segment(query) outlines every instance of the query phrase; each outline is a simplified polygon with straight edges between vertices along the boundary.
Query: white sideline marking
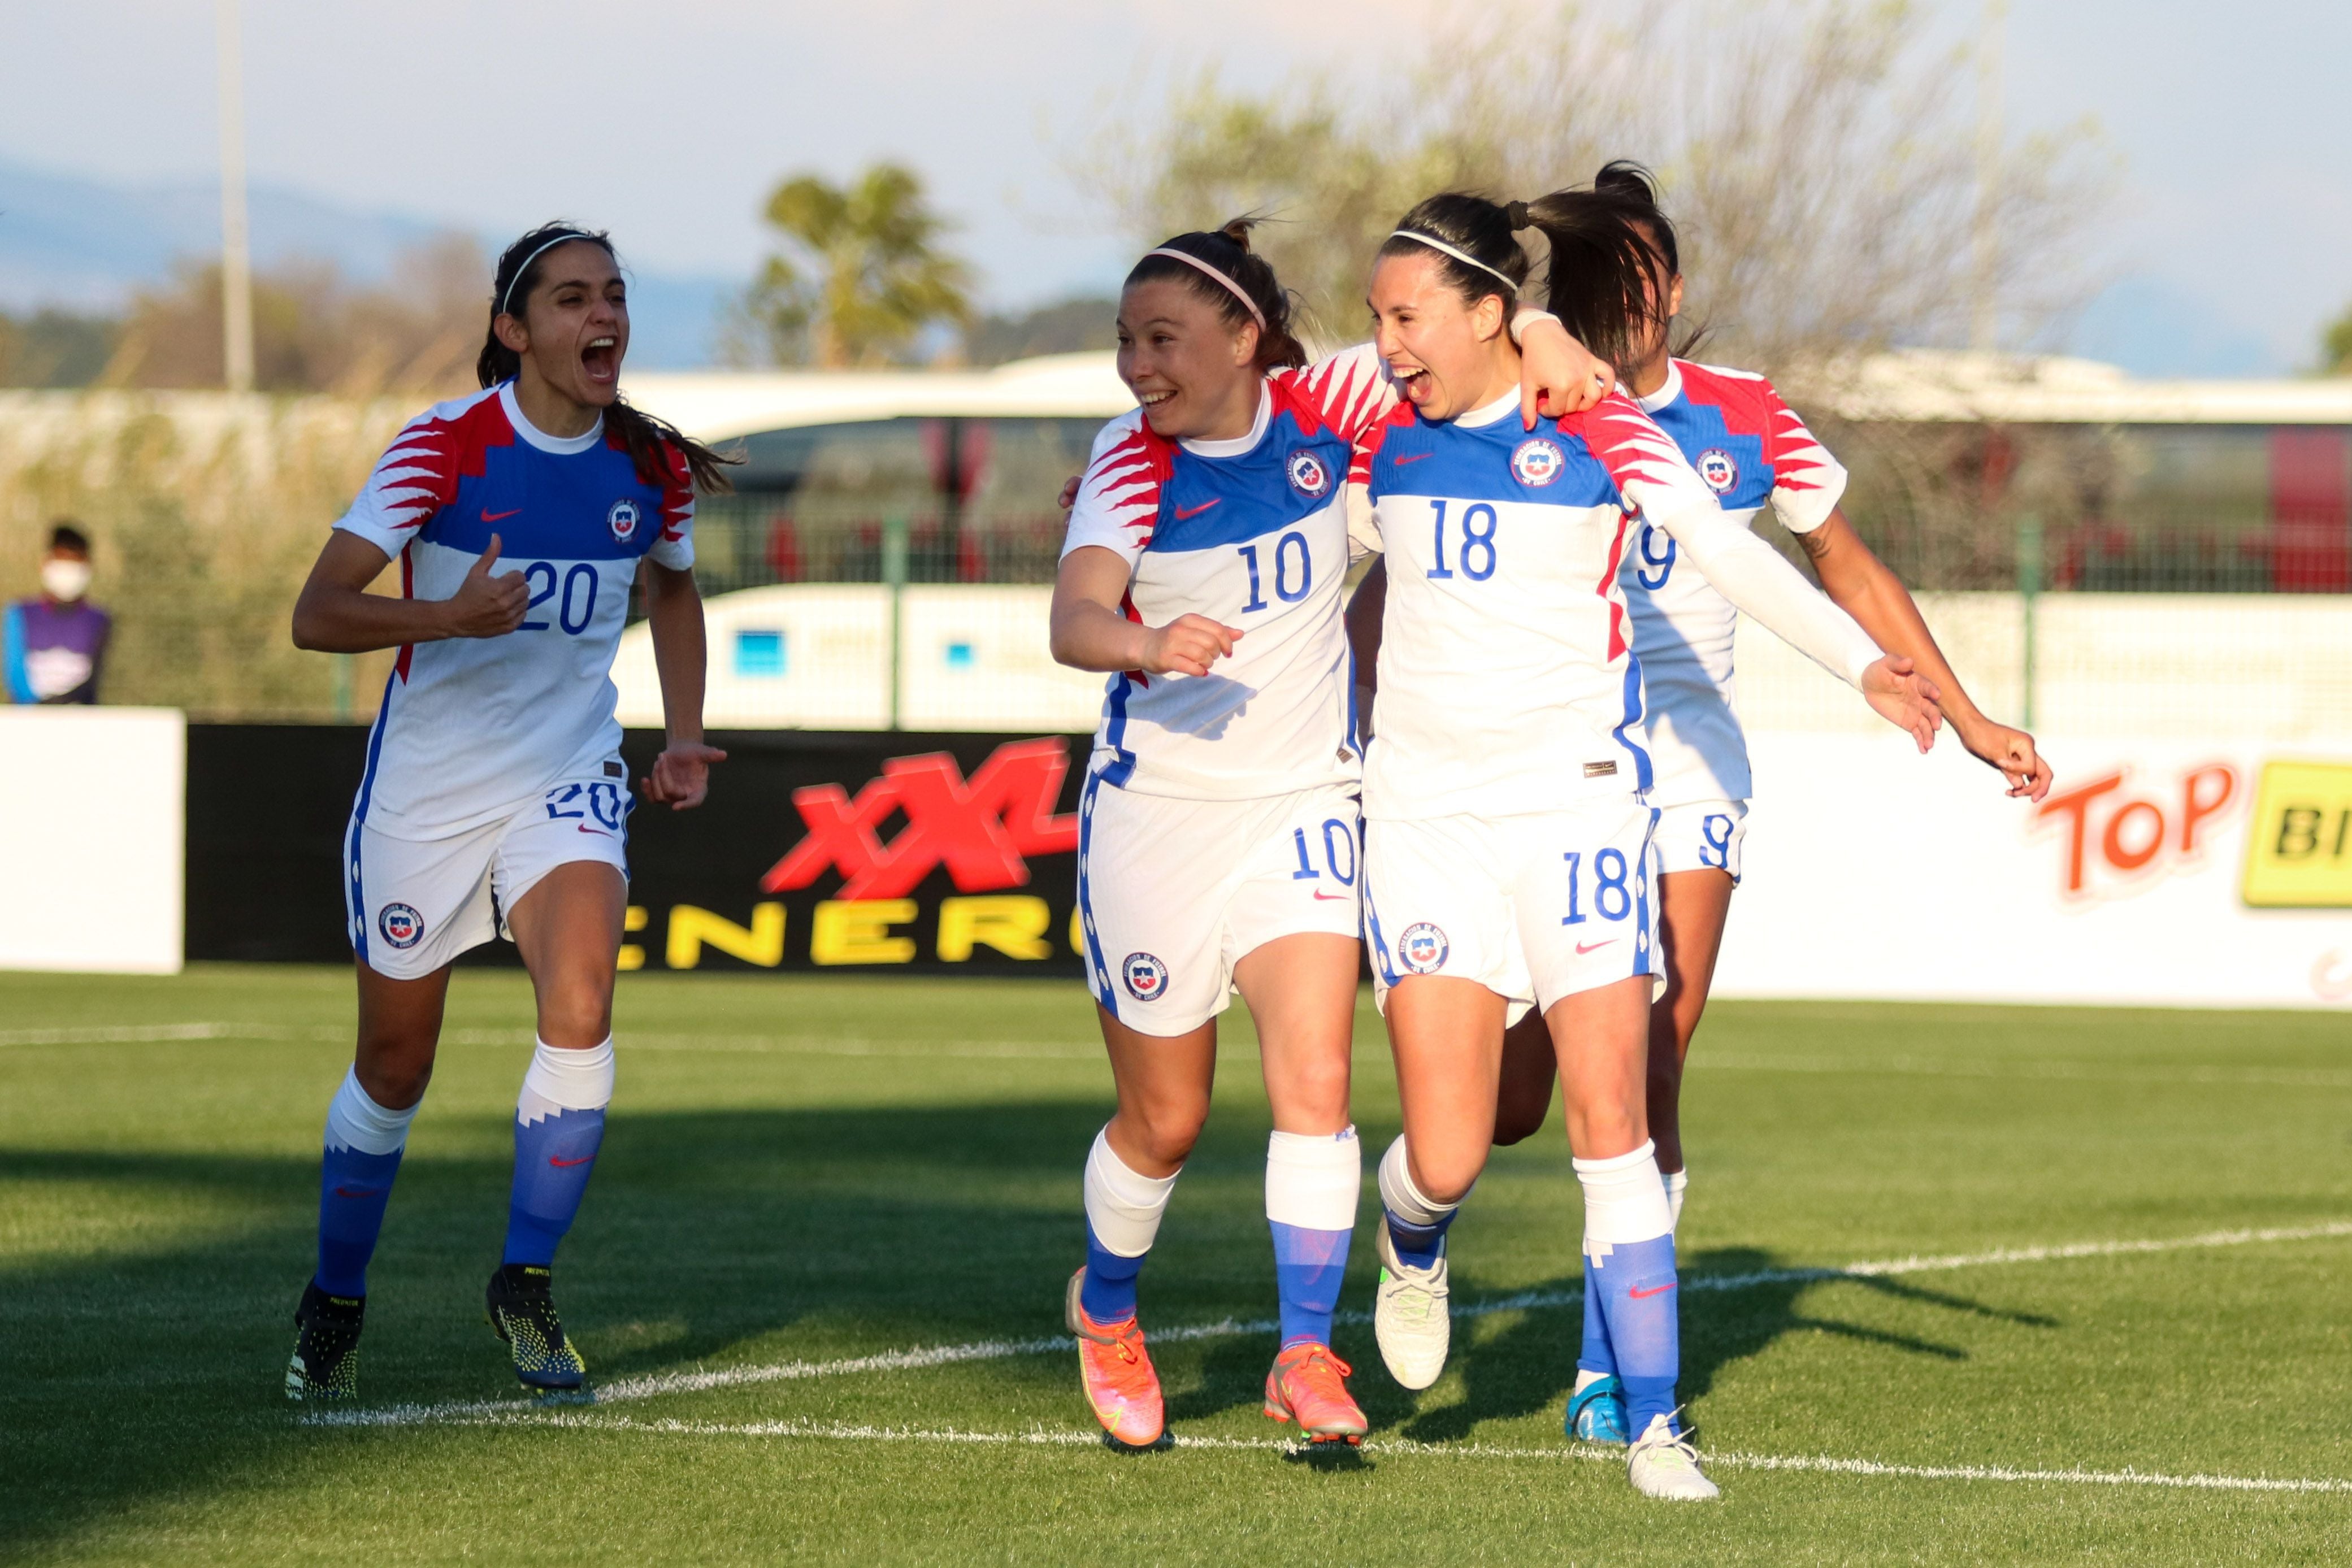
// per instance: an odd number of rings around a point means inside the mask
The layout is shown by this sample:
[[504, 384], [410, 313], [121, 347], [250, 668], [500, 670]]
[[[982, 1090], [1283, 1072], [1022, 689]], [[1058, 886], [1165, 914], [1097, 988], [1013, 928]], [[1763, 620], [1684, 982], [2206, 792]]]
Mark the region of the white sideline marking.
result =
[[1818, 1056], [1728, 1052], [1709, 1052], [1698, 1060], [1702, 1069], [1864, 1077], [1883, 1074], [2019, 1080], [2102, 1081], [2226, 1086], [2352, 1089], [2352, 1071], [2312, 1070], [2254, 1067], [2214, 1068], [2192, 1066], [2138, 1067], [2058, 1061], [1968, 1061], [1903, 1056], [1875, 1056], [1865, 1061]]
[[[951, 1428], [891, 1427], [803, 1420], [731, 1423], [667, 1419], [652, 1421], [563, 1412], [532, 1419], [518, 1411], [471, 1416], [456, 1425], [551, 1427], [670, 1435], [984, 1446], [1101, 1447], [1100, 1437], [1074, 1428], [992, 1432]], [[2352, 1493], [2352, 1481], [2332, 1479], [2283, 1479], [2150, 1472], [2012, 1469], [2008, 1467], [1915, 1465], [1822, 1456], [1766, 1456], [1709, 1450], [1704, 1457], [1709, 1467], [1920, 1479], [2125, 1486], [2266, 1492]], [[1360, 1451], [1374, 1455], [1550, 1462], [1580, 1460], [1622, 1464], [1622, 1455], [1583, 1445], [1530, 1448], [1475, 1442], [1430, 1444], [1400, 1437], [1365, 1439]], [[1297, 1452], [1296, 1441], [1176, 1435], [1171, 1441], [1177, 1449]]]
[[70, 1027], [0, 1031], [0, 1047], [192, 1040], [247, 1037], [261, 1027], [214, 1022], [190, 1022], [155, 1025]]
[[[1685, 1292], [1733, 1291], [1762, 1285], [1867, 1279], [1984, 1267], [2352, 1237], [2352, 1219], [2312, 1226], [2217, 1231], [2182, 1238], [2085, 1242], [1864, 1261], [1839, 1267], [1797, 1268], [1688, 1277], [1680, 1282]], [[763, 1384], [868, 1372], [920, 1370], [956, 1364], [1068, 1351], [1076, 1343], [1066, 1334], [920, 1347], [833, 1360], [809, 1360], [644, 1375], [597, 1385], [600, 1405]], [[534, 1419], [537, 1406], [512, 1401], [452, 1401], [312, 1413], [300, 1417], [303, 1425], [404, 1427], [492, 1417]], [[1458, 1319], [1581, 1304], [1581, 1289], [1523, 1292], [1456, 1306], [1452, 1314]], [[1155, 1343], [1176, 1343], [1275, 1333], [1276, 1319], [1227, 1320], [1150, 1331]], [[1339, 1322], [1369, 1322], [1366, 1311], [1338, 1313]]]

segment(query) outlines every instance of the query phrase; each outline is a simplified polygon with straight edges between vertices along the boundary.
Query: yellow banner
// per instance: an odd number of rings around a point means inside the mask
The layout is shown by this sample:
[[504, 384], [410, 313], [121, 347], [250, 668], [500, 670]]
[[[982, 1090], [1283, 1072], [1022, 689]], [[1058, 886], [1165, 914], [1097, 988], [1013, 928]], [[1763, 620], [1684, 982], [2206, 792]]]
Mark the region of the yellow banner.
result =
[[2251, 907], [2352, 907], [2352, 764], [2268, 760], [2262, 770], [2242, 888], [2243, 902]]

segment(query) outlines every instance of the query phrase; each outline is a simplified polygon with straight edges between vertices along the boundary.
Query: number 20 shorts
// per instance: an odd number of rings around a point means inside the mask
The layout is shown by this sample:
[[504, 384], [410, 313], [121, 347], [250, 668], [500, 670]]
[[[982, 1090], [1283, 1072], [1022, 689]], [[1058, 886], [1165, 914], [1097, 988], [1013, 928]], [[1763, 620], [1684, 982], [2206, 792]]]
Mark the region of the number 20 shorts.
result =
[[1165, 1037], [1189, 1033], [1229, 1006], [1234, 966], [1258, 946], [1302, 933], [1359, 936], [1360, 835], [1359, 800], [1352, 785], [1329, 786], [1252, 800], [1192, 800], [1137, 793], [1089, 778], [1081, 800], [1078, 898], [1089, 985], [1097, 1001], [1121, 1022], [1142, 1033]]
[[497, 821], [456, 835], [430, 840], [395, 839], [369, 827], [356, 813], [346, 833], [345, 891], [349, 936], [359, 959], [379, 974], [400, 980], [425, 977], [496, 936], [509, 938], [505, 915], [557, 865], [583, 861], [611, 864], [626, 878], [626, 818], [631, 803], [625, 780], [600, 778], [559, 783]]
[[1654, 995], [1664, 988], [1664, 963], [1657, 958], [1655, 810], [1626, 796], [1604, 797], [1564, 810], [1489, 818], [1465, 815], [1369, 821], [1366, 830], [1366, 921], [1377, 998], [1384, 1008], [1389, 989], [1415, 974], [1470, 979], [1506, 998], [1514, 1020], [1530, 1007], [1545, 1010], [1564, 997], [1635, 976], [1653, 976]]

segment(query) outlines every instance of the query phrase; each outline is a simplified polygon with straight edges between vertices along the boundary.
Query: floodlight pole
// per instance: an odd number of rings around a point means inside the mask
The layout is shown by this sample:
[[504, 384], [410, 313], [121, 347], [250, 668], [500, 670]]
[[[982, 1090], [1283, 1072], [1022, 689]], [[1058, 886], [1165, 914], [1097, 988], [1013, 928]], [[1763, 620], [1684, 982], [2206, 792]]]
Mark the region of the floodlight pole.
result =
[[215, 0], [217, 77], [221, 173], [222, 267], [225, 382], [231, 392], [251, 392], [254, 382], [254, 343], [250, 250], [247, 198], [241, 76], [239, 0]]
[[1970, 347], [1987, 352], [1998, 347], [1999, 319], [1995, 288], [1998, 253], [1997, 214], [2003, 138], [2003, 57], [2008, 0], [1983, 0], [1979, 21], [1978, 99], [1976, 208], [1972, 233], [1974, 270]]

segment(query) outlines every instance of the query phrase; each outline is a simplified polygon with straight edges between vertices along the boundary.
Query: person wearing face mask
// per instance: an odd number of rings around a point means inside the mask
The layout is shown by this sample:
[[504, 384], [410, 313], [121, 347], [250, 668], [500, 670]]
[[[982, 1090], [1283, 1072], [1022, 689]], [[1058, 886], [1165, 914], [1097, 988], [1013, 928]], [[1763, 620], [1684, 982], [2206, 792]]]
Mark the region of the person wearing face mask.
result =
[[53, 528], [40, 574], [41, 594], [7, 606], [0, 639], [5, 644], [5, 674], [10, 700], [17, 704], [96, 704], [102, 659], [111, 632], [112, 618], [86, 601], [91, 577], [89, 540], [73, 523], [61, 521]]

